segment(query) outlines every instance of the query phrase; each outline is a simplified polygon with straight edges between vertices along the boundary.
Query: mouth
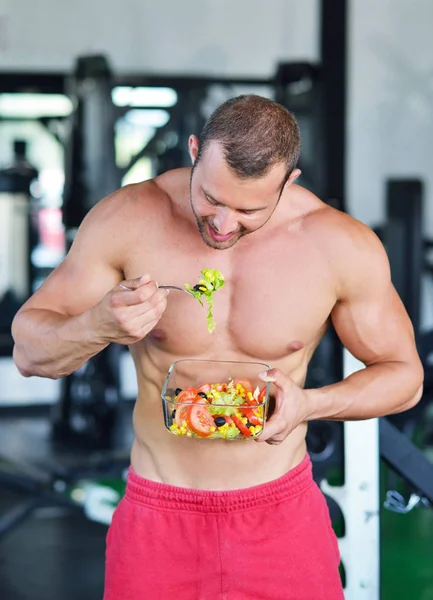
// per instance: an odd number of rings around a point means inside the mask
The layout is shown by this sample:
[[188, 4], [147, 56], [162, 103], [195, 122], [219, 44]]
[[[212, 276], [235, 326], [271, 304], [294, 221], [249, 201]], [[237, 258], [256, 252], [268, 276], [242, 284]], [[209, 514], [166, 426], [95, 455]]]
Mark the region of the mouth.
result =
[[224, 235], [221, 235], [217, 233], [209, 223], [207, 223], [208, 232], [211, 238], [218, 242], [223, 242], [231, 239], [235, 236], [237, 232], [232, 232], [228, 234]]

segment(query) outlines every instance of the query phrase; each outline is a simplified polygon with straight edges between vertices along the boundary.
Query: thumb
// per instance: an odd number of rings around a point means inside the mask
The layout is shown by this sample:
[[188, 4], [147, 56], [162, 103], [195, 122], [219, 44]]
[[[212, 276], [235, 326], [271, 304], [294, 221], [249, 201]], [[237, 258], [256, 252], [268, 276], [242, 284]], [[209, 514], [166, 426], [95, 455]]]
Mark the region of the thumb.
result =
[[270, 382], [275, 383], [278, 388], [284, 380], [284, 376], [280, 370], [275, 368], [273, 368], [266, 371], [263, 371], [258, 374], [259, 379], [264, 382]]
[[138, 289], [140, 287], [147, 284], [151, 281], [151, 279], [150, 275], [146, 274], [138, 278], [129, 280], [125, 280], [119, 283], [118, 285], [121, 289], [132, 290]]

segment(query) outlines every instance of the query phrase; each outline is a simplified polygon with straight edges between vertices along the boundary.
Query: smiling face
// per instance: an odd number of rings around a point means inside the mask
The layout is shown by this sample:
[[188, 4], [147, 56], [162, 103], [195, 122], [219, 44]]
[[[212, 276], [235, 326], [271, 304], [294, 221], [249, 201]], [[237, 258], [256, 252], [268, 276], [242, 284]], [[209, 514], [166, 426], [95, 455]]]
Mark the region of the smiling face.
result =
[[[252, 178], [238, 178], [227, 165], [222, 147], [217, 141], [212, 141], [193, 169], [191, 176], [190, 195], [192, 209], [203, 241], [211, 248], [222, 250], [232, 247], [244, 236], [261, 228], [269, 220], [277, 206], [284, 187], [283, 185], [286, 175], [286, 165], [282, 163], [275, 164], [264, 176]], [[199, 141], [193, 135], [190, 140], [190, 152], [193, 163], [196, 159]], [[298, 176], [299, 172], [294, 172], [286, 183], [286, 187]]]

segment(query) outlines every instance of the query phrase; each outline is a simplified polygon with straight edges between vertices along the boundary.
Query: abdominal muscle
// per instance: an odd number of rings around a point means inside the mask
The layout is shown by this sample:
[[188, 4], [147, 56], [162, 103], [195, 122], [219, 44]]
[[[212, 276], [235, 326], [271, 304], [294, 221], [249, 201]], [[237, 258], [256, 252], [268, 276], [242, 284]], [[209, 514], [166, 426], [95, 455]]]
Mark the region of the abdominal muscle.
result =
[[[180, 487], [205, 490], [228, 490], [246, 488], [268, 482], [282, 476], [302, 461], [306, 452], [306, 424], [300, 424], [280, 445], [272, 445], [248, 439], [242, 440], [210, 440], [175, 436], [167, 430], [164, 424], [160, 393], [167, 370], [159, 370], [154, 361], [146, 360], [145, 366], [137, 353], [132, 352], [138, 375], [138, 386], [139, 392], [133, 415], [134, 440], [131, 453], [131, 466], [138, 475], [154, 481]], [[305, 379], [305, 373], [298, 372], [290, 374], [300, 385]], [[276, 365], [284, 371], [283, 365]]]

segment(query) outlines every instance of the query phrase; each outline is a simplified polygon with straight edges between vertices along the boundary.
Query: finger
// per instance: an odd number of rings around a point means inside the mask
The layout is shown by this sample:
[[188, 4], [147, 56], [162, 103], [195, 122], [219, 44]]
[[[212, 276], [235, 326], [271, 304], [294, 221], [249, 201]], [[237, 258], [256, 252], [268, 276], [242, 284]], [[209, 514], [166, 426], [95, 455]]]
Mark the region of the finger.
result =
[[150, 283], [151, 279], [150, 275], [146, 274], [138, 278], [130, 280], [125, 280], [119, 283], [117, 287], [129, 291], [134, 290], [146, 284]]
[[278, 417], [277, 413], [274, 413], [272, 417], [266, 422], [262, 432], [255, 440], [259, 443], [270, 442], [274, 440], [278, 440], [278, 438], [281, 434], [281, 442], [284, 438], [281, 430], [284, 425]]
[[258, 377], [261, 381], [266, 382], [270, 382], [274, 384], [277, 388], [283, 392], [287, 391], [288, 387], [287, 382], [287, 377], [278, 369], [274, 368], [269, 370], [258, 373]]
[[113, 306], [117, 308], [123, 306], [127, 306], [140, 305], [151, 301], [152, 297], [158, 293], [160, 295], [153, 301], [156, 303], [163, 297], [167, 296], [167, 289], [159, 290], [155, 282], [151, 281], [136, 288], [123, 291], [116, 292], [112, 299]]
[[275, 409], [271, 417], [265, 422], [263, 430], [261, 434], [255, 439], [259, 442], [263, 442], [267, 441], [277, 435], [280, 434], [285, 427], [285, 423], [283, 421], [283, 416], [281, 408], [282, 408], [284, 396], [282, 392], [278, 391], [275, 398]]
[[262, 434], [255, 439], [259, 442], [280, 443], [284, 438], [283, 436], [279, 441], [278, 437], [285, 425], [282, 419], [282, 408], [284, 400], [287, 395], [290, 388], [289, 380], [281, 370], [274, 368], [267, 371], [259, 372], [258, 377], [264, 382], [271, 382], [277, 389], [275, 396], [275, 409], [273, 415], [266, 421]]
[[154, 309], [162, 302], [166, 302], [167, 296], [170, 290], [160, 289], [160, 288], [155, 291], [155, 293], [146, 300], [135, 304], [131, 304], [126, 307], [126, 315], [128, 319], [132, 319], [142, 317]]
[[145, 313], [134, 318], [130, 321], [128, 329], [129, 329], [133, 337], [142, 338], [157, 324], [166, 308], [167, 302], [165, 296], [160, 302]]

